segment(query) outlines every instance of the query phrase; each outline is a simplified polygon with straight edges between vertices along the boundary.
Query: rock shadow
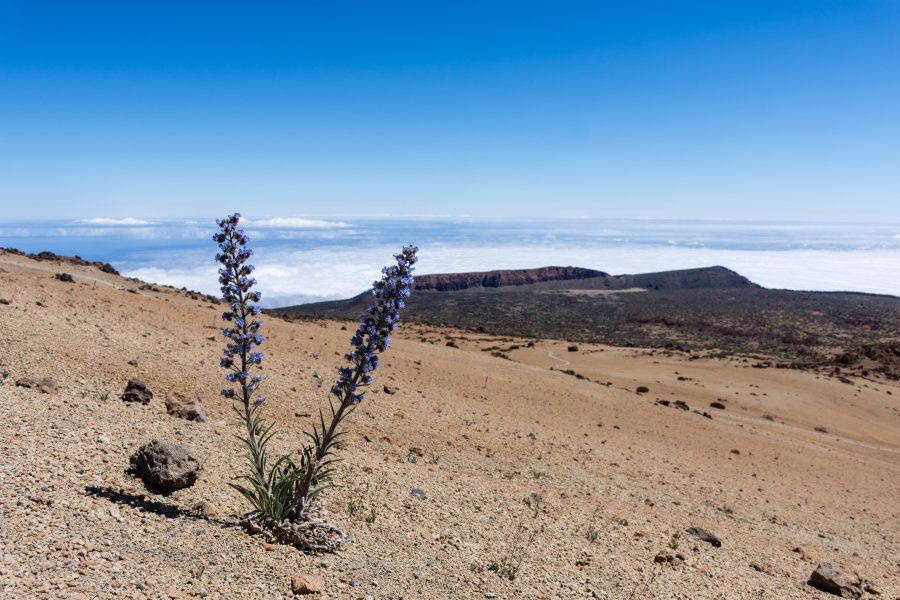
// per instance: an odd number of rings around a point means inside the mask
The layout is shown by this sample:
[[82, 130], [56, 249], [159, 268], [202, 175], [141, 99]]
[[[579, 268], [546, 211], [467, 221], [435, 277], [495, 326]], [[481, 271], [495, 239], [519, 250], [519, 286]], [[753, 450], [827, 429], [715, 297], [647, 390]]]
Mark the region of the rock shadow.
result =
[[83, 489], [89, 495], [107, 500], [114, 503], [129, 507], [141, 512], [154, 513], [169, 519], [175, 519], [184, 518], [204, 521], [228, 527], [236, 527], [239, 523], [206, 516], [196, 510], [183, 508], [176, 505], [150, 499], [144, 494], [136, 494], [128, 493], [121, 489], [117, 489], [107, 486], [88, 485]]

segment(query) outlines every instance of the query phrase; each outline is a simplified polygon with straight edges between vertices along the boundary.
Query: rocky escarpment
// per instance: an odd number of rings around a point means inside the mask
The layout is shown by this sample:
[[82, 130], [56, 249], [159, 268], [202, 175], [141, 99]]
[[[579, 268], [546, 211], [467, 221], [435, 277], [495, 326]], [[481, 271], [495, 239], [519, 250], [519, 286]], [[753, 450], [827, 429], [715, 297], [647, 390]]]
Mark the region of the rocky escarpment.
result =
[[536, 269], [500, 270], [484, 272], [426, 275], [416, 277], [415, 284], [415, 290], [456, 291], [472, 288], [493, 288], [525, 285], [551, 281], [568, 281], [589, 279], [601, 277], [609, 277], [609, 273], [578, 267], [562, 267], [550, 266]]
[[638, 288], [648, 290], [753, 288], [760, 287], [732, 270], [719, 266], [630, 275], [611, 275], [605, 272], [579, 267], [550, 267], [516, 270], [498, 270], [486, 272], [424, 275], [416, 278], [415, 289], [443, 292], [459, 291], [469, 289], [498, 288], [529, 285], [537, 289], [604, 289], [613, 290]]

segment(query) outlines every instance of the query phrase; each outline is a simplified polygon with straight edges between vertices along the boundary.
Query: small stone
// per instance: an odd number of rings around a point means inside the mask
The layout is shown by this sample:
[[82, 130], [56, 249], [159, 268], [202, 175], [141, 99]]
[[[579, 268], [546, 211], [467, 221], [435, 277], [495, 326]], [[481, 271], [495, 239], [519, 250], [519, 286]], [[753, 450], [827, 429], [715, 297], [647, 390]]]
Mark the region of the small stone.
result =
[[128, 402], [138, 402], [142, 404], [148, 404], [153, 397], [153, 393], [147, 387], [144, 383], [138, 380], [128, 380], [125, 390], [121, 396], [121, 400]]
[[46, 506], [50, 506], [52, 503], [52, 501], [46, 494], [40, 493], [31, 497], [31, 500], [36, 503]]
[[55, 395], [58, 393], [58, 388], [57, 384], [55, 380], [51, 378], [43, 378], [39, 383], [38, 388], [41, 393]]
[[195, 397], [189, 399], [181, 393], [175, 392], [167, 394], [165, 401], [166, 410], [168, 414], [175, 417], [197, 422], [204, 422], [205, 420], [199, 398]]
[[767, 574], [772, 575], [771, 570], [767, 567], [756, 562], [753, 562], [748, 565], [758, 572]]
[[690, 527], [685, 531], [690, 535], [696, 538], [709, 543], [716, 548], [721, 547], [722, 543], [720, 539], [714, 534], [698, 527]]
[[384, 393], [390, 395], [396, 394], [398, 390], [398, 388], [394, 386], [388, 384], [384, 384], [383, 389]]
[[861, 581], [859, 575], [843, 567], [824, 562], [811, 575], [808, 584], [817, 589], [844, 598], [859, 598], [862, 594]]
[[291, 583], [292, 593], [302, 595], [321, 593], [325, 588], [325, 582], [324, 578], [318, 575], [310, 574], [302, 574], [293, 577]]
[[196, 505], [193, 509], [205, 517], [210, 518], [216, 518], [219, 514], [218, 508], [212, 503], [207, 501], [202, 501]]
[[154, 440], [140, 447], [130, 458], [131, 470], [136, 473], [149, 488], [160, 488], [167, 491], [172, 491], [191, 486], [196, 482], [201, 466], [199, 461], [191, 455], [185, 448], [173, 443], [158, 440]]
[[423, 449], [419, 447], [410, 447], [409, 449], [409, 453], [419, 457], [424, 457], [425, 453]]
[[654, 558], [654, 562], [660, 564], [670, 564], [674, 563], [675, 557], [668, 552], [664, 551], [660, 551]]
[[416, 487], [411, 489], [410, 495], [415, 497], [421, 500], [426, 500], [428, 497], [424, 490]]

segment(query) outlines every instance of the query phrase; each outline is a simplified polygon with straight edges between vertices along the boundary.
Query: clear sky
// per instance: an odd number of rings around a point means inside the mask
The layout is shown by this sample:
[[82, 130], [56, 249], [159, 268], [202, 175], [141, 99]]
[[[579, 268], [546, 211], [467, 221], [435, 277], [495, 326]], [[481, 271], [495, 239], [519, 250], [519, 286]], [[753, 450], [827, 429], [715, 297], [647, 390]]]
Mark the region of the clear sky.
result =
[[561, 217], [691, 218], [900, 221], [900, 2], [852, 0], [663, 2], [388, 2], [53, 2], [0, 0], [0, 219], [209, 216], [235, 210], [266, 216], [395, 214]]

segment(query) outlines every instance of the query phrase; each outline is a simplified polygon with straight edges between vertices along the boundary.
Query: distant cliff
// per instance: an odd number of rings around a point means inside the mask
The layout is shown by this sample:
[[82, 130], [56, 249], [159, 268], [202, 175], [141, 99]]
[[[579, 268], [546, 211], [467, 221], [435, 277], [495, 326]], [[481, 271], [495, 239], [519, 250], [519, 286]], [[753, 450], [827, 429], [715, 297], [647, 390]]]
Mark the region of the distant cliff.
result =
[[580, 280], [601, 277], [609, 277], [609, 273], [578, 267], [562, 267], [551, 266], [535, 269], [507, 270], [499, 270], [483, 272], [426, 275], [415, 277], [415, 290], [456, 291], [473, 288], [497, 288], [501, 287], [526, 285], [550, 281], [567, 281]]
[[483, 272], [425, 275], [416, 277], [414, 289], [424, 291], [449, 292], [474, 289], [505, 288], [517, 286], [529, 286], [535, 290], [548, 289], [604, 289], [615, 290], [635, 288], [650, 290], [695, 289], [719, 289], [753, 287], [759, 287], [745, 277], [724, 267], [718, 266], [651, 273], [632, 275], [613, 275], [600, 271], [578, 267], [551, 267], [517, 270], [499, 270]]

